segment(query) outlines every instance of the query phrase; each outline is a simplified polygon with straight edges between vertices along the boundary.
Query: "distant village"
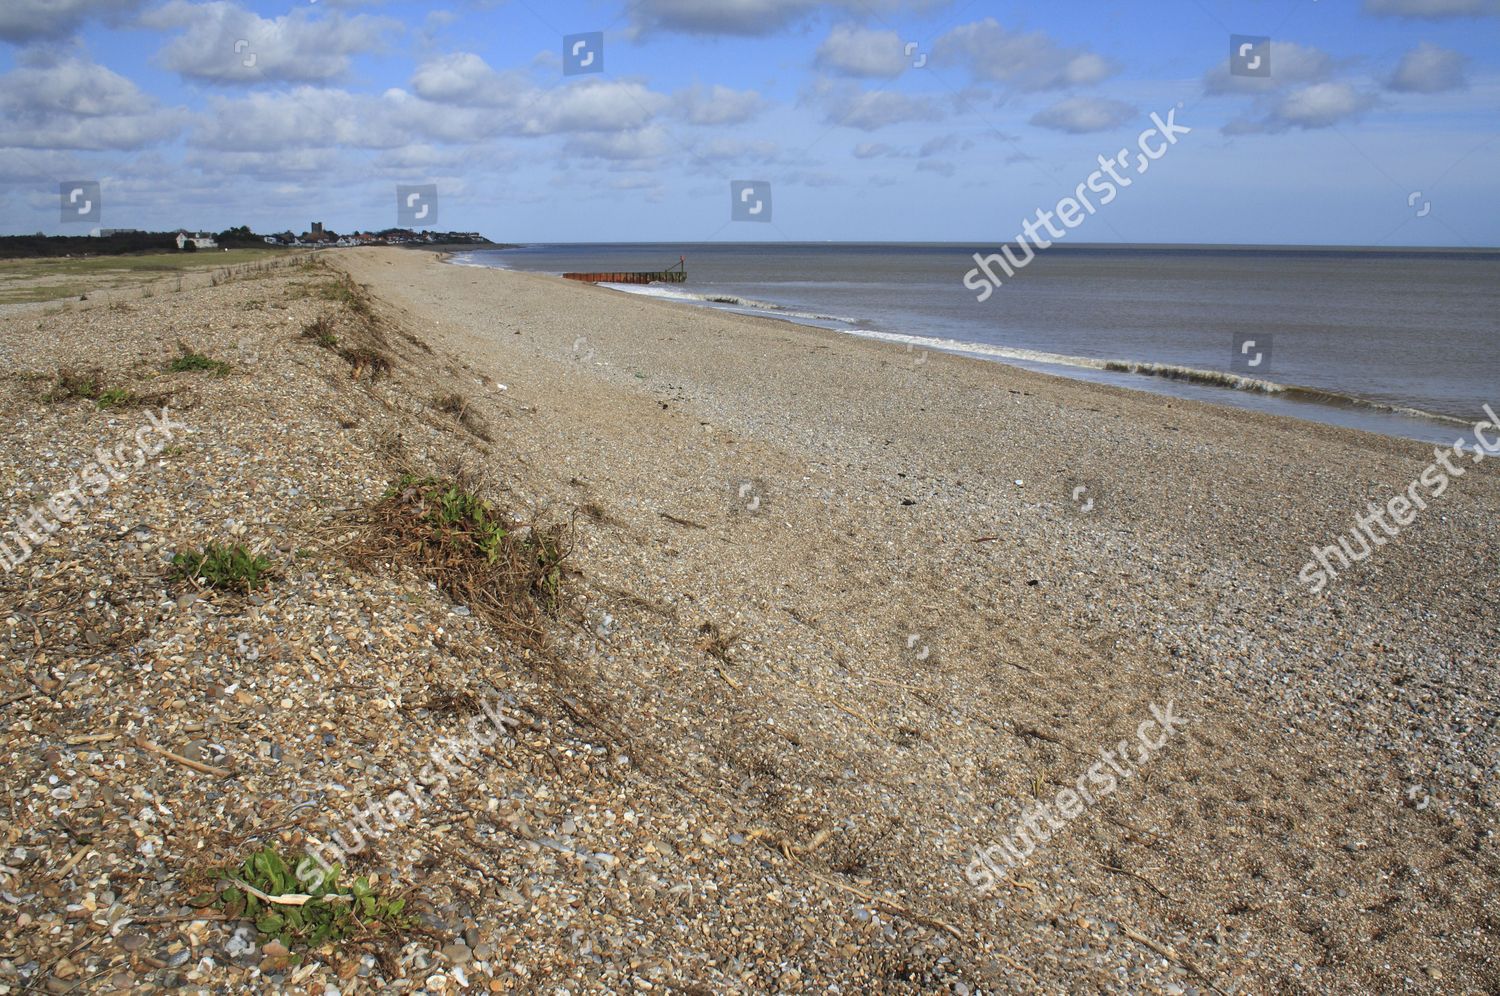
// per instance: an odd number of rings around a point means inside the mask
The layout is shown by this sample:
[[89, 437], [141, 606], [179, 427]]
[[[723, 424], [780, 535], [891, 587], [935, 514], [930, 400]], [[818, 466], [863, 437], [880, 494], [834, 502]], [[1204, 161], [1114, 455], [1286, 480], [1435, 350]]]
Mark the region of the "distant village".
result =
[[87, 234], [49, 236], [41, 232], [32, 235], [0, 236], [0, 258], [35, 258], [172, 252], [212, 252], [268, 246], [295, 248], [333, 248], [377, 245], [408, 246], [459, 245], [469, 244], [490, 246], [495, 244], [477, 232], [440, 232], [393, 228], [380, 231], [342, 234], [327, 229], [323, 223], [313, 221], [309, 230], [299, 235], [290, 231], [267, 235], [254, 232], [247, 226], [238, 226], [218, 233], [183, 229], [153, 232], [136, 229], [96, 228]]
[[326, 229], [322, 222], [313, 222], [309, 231], [297, 236], [289, 231], [274, 235], [263, 236], [263, 242], [274, 245], [296, 247], [351, 247], [375, 245], [435, 244], [469, 243], [488, 244], [489, 240], [477, 232], [419, 232], [408, 229], [388, 229], [377, 232], [358, 232], [342, 235]]
[[[215, 250], [230, 245], [240, 246], [256, 240], [275, 246], [312, 248], [323, 247], [351, 247], [381, 245], [472, 243], [489, 244], [489, 240], [477, 232], [419, 232], [408, 229], [388, 229], [377, 232], [355, 232], [344, 236], [327, 229], [322, 222], [312, 222], [310, 230], [298, 235], [290, 231], [272, 235], [257, 235], [245, 225], [218, 233], [211, 233], [181, 229], [169, 234], [175, 241], [176, 248], [181, 251]], [[137, 229], [95, 229], [89, 234], [96, 238], [111, 238], [119, 236], [147, 236], [151, 234]]]

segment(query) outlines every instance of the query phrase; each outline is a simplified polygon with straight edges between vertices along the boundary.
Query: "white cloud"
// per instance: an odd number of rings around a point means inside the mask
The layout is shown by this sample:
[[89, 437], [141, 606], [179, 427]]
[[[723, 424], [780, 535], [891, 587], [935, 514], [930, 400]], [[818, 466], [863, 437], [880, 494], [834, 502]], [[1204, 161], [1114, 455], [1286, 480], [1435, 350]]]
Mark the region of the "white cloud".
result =
[[198, 149], [185, 156], [184, 164], [208, 175], [238, 178], [251, 177], [262, 180], [277, 181], [291, 176], [310, 177], [326, 177], [337, 169], [340, 154], [334, 149], [314, 148], [272, 150], [271, 151]]
[[268, 20], [225, 0], [194, 4], [181, 0], [174, 0], [142, 17], [143, 24], [157, 29], [182, 31], [159, 52], [158, 61], [165, 67], [189, 78], [215, 83], [250, 83], [271, 80], [308, 83], [325, 82], [342, 76], [348, 71], [350, 56], [380, 48], [383, 36], [396, 22], [364, 15], [346, 16], [337, 12], [316, 16], [305, 8]]
[[519, 74], [502, 75], [494, 70], [477, 54], [455, 51], [419, 65], [411, 80], [413, 91], [424, 100], [474, 107], [497, 107], [513, 105], [527, 85]]
[[696, 153], [700, 159], [719, 161], [750, 162], [765, 164], [775, 162], [779, 158], [780, 148], [774, 141], [764, 140], [746, 141], [719, 137], [697, 148]]
[[1462, 54], [1425, 41], [1404, 54], [1397, 68], [1387, 82], [1388, 89], [1402, 92], [1435, 93], [1466, 88], [1468, 84], [1465, 71], [1467, 58]]
[[1241, 118], [1230, 122], [1223, 130], [1226, 134], [1272, 133], [1285, 131], [1291, 128], [1312, 129], [1330, 127], [1347, 120], [1356, 118], [1375, 105], [1377, 98], [1372, 94], [1358, 90], [1349, 82], [1322, 82], [1299, 88], [1276, 98], [1274, 103], [1256, 119]]
[[1273, 41], [1270, 46], [1270, 63], [1271, 75], [1262, 77], [1235, 75], [1231, 72], [1228, 56], [1204, 76], [1204, 89], [1207, 94], [1259, 93], [1326, 80], [1335, 68], [1335, 61], [1321, 50], [1291, 42]]
[[635, 6], [635, 27], [643, 31], [657, 30], [708, 35], [762, 36], [772, 34], [826, 6], [830, 7], [864, 9], [868, 6], [863, 0], [842, 0], [829, 4], [815, 0], [660, 0], [641, 0]]
[[859, 159], [872, 159], [890, 155], [895, 151], [884, 143], [866, 143], [858, 143], [853, 150], [853, 155]]
[[392, 120], [400, 115], [401, 91], [381, 97], [357, 96], [342, 90], [305, 86], [282, 92], [256, 92], [237, 99], [218, 98], [211, 102], [211, 111], [194, 137], [194, 144], [204, 148], [233, 151], [272, 151], [294, 148], [319, 148], [333, 146], [361, 148], [392, 148], [407, 144], [412, 138], [392, 128]]
[[73, 33], [88, 17], [97, 16], [113, 19], [131, 12], [142, 4], [142, 0], [5, 0], [0, 5], [0, 40], [20, 44], [43, 40], [64, 38]]
[[1364, 0], [1364, 10], [1374, 14], [1429, 19], [1495, 15], [1500, 14], [1500, 3], [1495, 0]]
[[973, 148], [975, 144], [972, 140], [954, 132], [935, 137], [923, 143], [917, 153], [920, 158], [927, 158], [946, 152], [966, 152]]
[[1316, 84], [1293, 91], [1283, 99], [1276, 112], [1277, 117], [1292, 125], [1304, 128], [1327, 127], [1347, 118], [1356, 116], [1374, 104], [1375, 96], [1357, 91], [1351, 84], [1344, 82]]
[[1078, 96], [1061, 100], [1035, 114], [1029, 121], [1034, 125], [1053, 130], [1077, 134], [1104, 131], [1118, 126], [1136, 116], [1138, 110], [1130, 104], [1105, 98]]
[[1023, 91], [1037, 91], [1097, 83], [1116, 73], [1119, 68], [1105, 57], [1081, 48], [1063, 48], [1042, 32], [1023, 33], [1008, 31], [992, 18], [955, 28], [939, 38], [934, 47], [934, 57], [939, 63], [966, 65], [976, 78], [1005, 84]]
[[740, 124], [752, 119], [764, 109], [766, 103], [757, 91], [737, 91], [721, 85], [706, 88], [698, 83], [677, 93], [673, 99], [677, 115], [692, 124], [709, 125]]
[[0, 77], [0, 116], [6, 120], [5, 136], [0, 141], [9, 146], [42, 149], [137, 149], [172, 140], [187, 121], [185, 110], [165, 108], [129, 80], [100, 65], [75, 58], [51, 59], [35, 56], [16, 69]]
[[0, 148], [0, 182], [32, 185], [58, 181], [61, 177], [75, 173], [77, 168], [72, 157], [52, 150], [14, 148]]
[[590, 158], [629, 162], [634, 161], [654, 160], [670, 151], [671, 147], [666, 131], [659, 125], [654, 124], [642, 129], [608, 134], [586, 134], [574, 136], [568, 140], [564, 148], [566, 155], [582, 158]]
[[891, 125], [915, 121], [934, 121], [943, 117], [940, 108], [930, 100], [888, 91], [866, 91], [852, 84], [820, 80], [807, 91], [806, 100], [822, 106], [827, 123], [871, 131]]
[[617, 132], [640, 128], [668, 105], [669, 99], [638, 82], [622, 80], [591, 80], [571, 84], [549, 92], [541, 99], [528, 102], [521, 128], [525, 135], [543, 135], [564, 132]]
[[820, 68], [847, 76], [870, 78], [888, 78], [898, 76], [909, 66], [901, 36], [895, 31], [875, 31], [847, 24], [835, 25], [817, 51], [815, 64]]

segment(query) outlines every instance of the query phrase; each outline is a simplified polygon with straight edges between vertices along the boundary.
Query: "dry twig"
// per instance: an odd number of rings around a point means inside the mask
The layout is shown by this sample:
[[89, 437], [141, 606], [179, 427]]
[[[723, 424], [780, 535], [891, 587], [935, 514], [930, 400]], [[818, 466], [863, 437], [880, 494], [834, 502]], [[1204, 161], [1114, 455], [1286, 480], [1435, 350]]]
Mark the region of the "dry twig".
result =
[[158, 755], [199, 772], [223, 778], [231, 777], [232, 772], [227, 769], [204, 764], [160, 747], [138, 736], [133, 742], [139, 748]]

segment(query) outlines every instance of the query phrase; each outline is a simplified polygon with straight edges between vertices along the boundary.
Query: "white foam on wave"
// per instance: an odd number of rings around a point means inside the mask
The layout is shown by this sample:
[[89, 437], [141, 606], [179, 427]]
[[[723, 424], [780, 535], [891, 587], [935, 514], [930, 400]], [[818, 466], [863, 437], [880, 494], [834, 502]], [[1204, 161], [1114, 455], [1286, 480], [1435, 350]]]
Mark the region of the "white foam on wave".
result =
[[603, 282], [598, 285], [611, 289], [634, 294], [697, 304], [717, 305], [755, 312], [766, 312], [777, 317], [841, 323], [850, 323], [856, 320], [845, 316], [824, 314], [798, 310], [773, 303], [726, 294], [696, 294], [654, 285], [624, 284]]
[[879, 331], [849, 329], [843, 331], [848, 334], [924, 348], [1014, 361], [1165, 377], [1272, 394], [1283, 393], [1288, 387], [1274, 382], [1229, 373], [1156, 363], [1101, 359], [945, 339]]
[[845, 334], [906, 345], [910, 348], [932, 349], [1024, 364], [1035, 364], [1095, 370], [1106, 373], [1125, 373], [1282, 397], [1293, 400], [1345, 407], [1366, 409], [1409, 418], [1460, 425], [1469, 424], [1465, 420], [1409, 407], [1389, 404], [1322, 389], [1283, 384], [1228, 372], [1151, 362], [1092, 358], [931, 337], [864, 329], [843, 329]]

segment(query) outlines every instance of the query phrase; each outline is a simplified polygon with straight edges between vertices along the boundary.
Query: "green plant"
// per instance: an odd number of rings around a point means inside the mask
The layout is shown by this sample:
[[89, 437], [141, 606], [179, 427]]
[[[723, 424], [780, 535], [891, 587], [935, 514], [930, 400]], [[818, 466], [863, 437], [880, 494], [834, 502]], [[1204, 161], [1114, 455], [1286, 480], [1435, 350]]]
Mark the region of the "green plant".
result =
[[303, 336], [312, 339], [320, 346], [327, 349], [334, 349], [337, 345], [337, 339], [334, 333], [334, 319], [332, 314], [321, 314], [303, 328]]
[[182, 580], [192, 581], [201, 578], [211, 586], [219, 589], [251, 591], [258, 588], [273, 566], [269, 560], [252, 554], [242, 545], [227, 547], [211, 544], [201, 550], [177, 552], [172, 559], [175, 576]]
[[[230, 883], [215, 894], [194, 901], [199, 905], [212, 905], [223, 911], [227, 919], [252, 918], [263, 939], [275, 938], [288, 948], [316, 949], [327, 942], [373, 935], [410, 926], [411, 918], [404, 914], [405, 898], [390, 898], [377, 892], [366, 878], [357, 878], [346, 891], [339, 886], [341, 867], [336, 865], [309, 882], [299, 880], [293, 870], [272, 846], [248, 856], [238, 867], [224, 870], [220, 875]], [[255, 893], [268, 897], [311, 897], [302, 903], [268, 902]], [[308, 868], [312, 867], [310, 857], [301, 861]]]
[[533, 582], [535, 591], [540, 595], [549, 610], [555, 610], [561, 587], [563, 562], [567, 554], [561, 532], [532, 529], [526, 545], [535, 559], [537, 573]]
[[439, 543], [469, 544], [492, 565], [501, 554], [508, 532], [501, 520], [487, 501], [461, 489], [456, 484], [404, 474], [387, 494], [388, 498], [413, 492], [425, 510], [422, 519], [434, 527], [433, 540]]
[[89, 373], [81, 374], [66, 369], [58, 372], [52, 387], [41, 398], [46, 403], [58, 403], [76, 398], [95, 400], [99, 399], [102, 391], [97, 375]]
[[227, 362], [215, 360], [193, 351], [179, 344], [182, 351], [170, 364], [168, 368], [170, 372], [183, 372], [206, 371], [212, 372], [216, 376], [223, 376], [228, 374], [231, 368]]
[[99, 393], [96, 402], [99, 409], [106, 409], [116, 407], [122, 407], [133, 403], [137, 400], [133, 392], [124, 388], [112, 388]]

